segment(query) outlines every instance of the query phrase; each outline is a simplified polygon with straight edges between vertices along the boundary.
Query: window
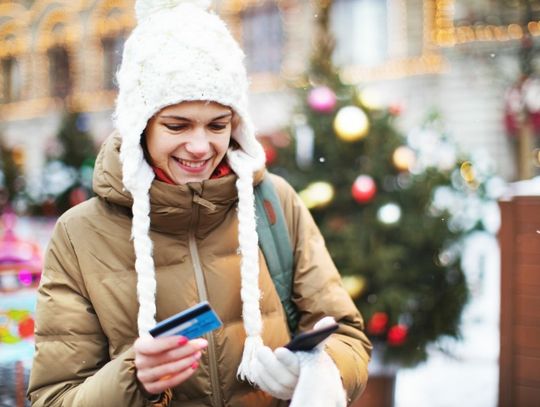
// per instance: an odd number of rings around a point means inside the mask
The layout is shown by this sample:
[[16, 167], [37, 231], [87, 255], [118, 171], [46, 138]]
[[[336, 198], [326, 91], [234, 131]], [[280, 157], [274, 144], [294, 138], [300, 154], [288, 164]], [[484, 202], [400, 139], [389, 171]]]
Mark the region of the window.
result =
[[335, 36], [336, 44], [333, 57], [336, 66], [358, 65], [367, 66], [375, 66], [384, 62], [388, 59], [387, 1], [383, 0], [335, 0], [332, 10], [331, 21], [331, 28]]
[[519, 24], [525, 22], [540, 20], [540, 2], [533, 0], [521, 1], [523, 0], [500, 0], [496, 1], [490, 0], [477, 0], [473, 2], [466, 0], [456, 0], [454, 8], [454, 22], [456, 26], [469, 25], [473, 25], [479, 23], [497, 25], [505, 25], [515, 23]]
[[69, 56], [67, 50], [63, 47], [57, 46], [48, 50], [49, 68], [50, 92], [53, 97], [66, 97], [71, 91], [71, 77]]
[[283, 46], [283, 29], [281, 15], [278, 6], [273, 3], [268, 3], [262, 6], [249, 8], [242, 15], [243, 48], [246, 54], [247, 68], [250, 73], [279, 73], [281, 69]]
[[4, 103], [14, 102], [20, 98], [21, 86], [22, 83], [19, 63], [20, 62], [13, 57], [9, 57], [1, 60], [1, 74], [0, 101]]
[[102, 41], [104, 59], [103, 63], [104, 75], [104, 88], [108, 90], [117, 89], [116, 78], [116, 73], [120, 65], [125, 38], [122, 34], [117, 36], [104, 38]]

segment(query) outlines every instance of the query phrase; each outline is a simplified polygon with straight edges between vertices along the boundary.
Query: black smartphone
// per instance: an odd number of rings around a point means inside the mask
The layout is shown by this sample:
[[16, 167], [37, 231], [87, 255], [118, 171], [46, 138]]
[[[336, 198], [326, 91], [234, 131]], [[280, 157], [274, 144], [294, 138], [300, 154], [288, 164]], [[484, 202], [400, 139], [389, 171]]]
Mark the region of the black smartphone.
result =
[[338, 329], [339, 325], [337, 323], [317, 329], [306, 332], [301, 333], [296, 336], [287, 344], [284, 347], [292, 351], [310, 351], [321, 342]]

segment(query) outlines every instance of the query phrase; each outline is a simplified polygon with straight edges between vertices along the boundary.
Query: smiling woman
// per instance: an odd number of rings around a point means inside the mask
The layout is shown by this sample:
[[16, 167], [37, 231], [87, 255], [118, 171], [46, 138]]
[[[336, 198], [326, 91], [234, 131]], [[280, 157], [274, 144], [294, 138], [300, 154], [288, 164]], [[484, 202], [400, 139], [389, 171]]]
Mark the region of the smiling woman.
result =
[[177, 184], [184, 184], [190, 182], [203, 181], [210, 178], [225, 156], [230, 144], [232, 128], [232, 119], [233, 115], [231, 109], [217, 103], [209, 103], [201, 101], [189, 101], [164, 108], [149, 121], [144, 134], [143, 149], [145, 145], [151, 163], [158, 178], [162, 171], [167, 179]]
[[[343, 286], [318, 229], [300, 198], [284, 179], [265, 173], [264, 150], [256, 138], [247, 105], [248, 83], [243, 53], [221, 19], [206, 9], [206, 0], [137, 0], [136, 5], [138, 24], [126, 42], [118, 76], [119, 92], [114, 116], [116, 132], [105, 142], [96, 161], [93, 184], [96, 196], [66, 212], [58, 221], [47, 251], [37, 302], [36, 328], [36, 351], [28, 390], [33, 406], [199, 406], [274, 407], [289, 406], [343, 407], [363, 390], [367, 381], [367, 366], [371, 346], [363, 331], [363, 320]], [[275, 190], [292, 247], [294, 269], [284, 271], [291, 280], [288, 302], [294, 302], [299, 314], [298, 332], [289, 332], [286, 314], [258, 241], [254, 191], [263, 180]], [[201, 338], [149, 336], [149, 330], [159, 322], [202, 301], [208, 301], [224, 325]], [[315, 350], [299, 355], [283, 347], [293, 335], [330, 319], [336, 319], [340, 328]]]

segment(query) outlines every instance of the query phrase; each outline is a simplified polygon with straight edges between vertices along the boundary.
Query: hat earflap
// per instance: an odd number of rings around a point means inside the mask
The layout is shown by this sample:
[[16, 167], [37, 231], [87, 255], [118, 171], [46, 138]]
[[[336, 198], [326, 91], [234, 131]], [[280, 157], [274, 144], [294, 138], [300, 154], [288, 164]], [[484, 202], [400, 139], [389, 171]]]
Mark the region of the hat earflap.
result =
[[258, 237], [256, 230], [255, 204], [253, 186], [253, 171], [260, 165], [257, 161], [242, 151], [229, 149], [227, 157], [230, 165], [238, 177], [236, 184], [239, 199], [238, 206], [238, 218], [239, 224], [238, 228], [239, 250], [242, 257], [240, 270], [241, 280], [242, 316], [247, 337], [245, 341], [242, 359], [237, 372], [238, 378], [252, 382], [252, 362], [258, 349], [264, 345], [261, 337], [262, 329], [262, 318], [260, 308], [259, 271], [259, 260]]
[[149, 235], [150, 227], [150, 202], [149, 191], [155, 175], [150, 166], [144, 158], [143, 150], [139, 143], [129, 143], [137, 138], [125, 137], [121, 146], [120, 156], [122, 164], [123, 182], [126, 188], [131, 194], [133, 199], [132, 210], [133, 217], [131, 234], [135, 255], [135, 268], [137, 275], [137, 294], [139, 305], [138, 317], [137, 322], [139, 335], [145, 334], [155, 325], [156, 303], [155, 305], [156, 289], [155, 267], [153, 257], [153, 244]]

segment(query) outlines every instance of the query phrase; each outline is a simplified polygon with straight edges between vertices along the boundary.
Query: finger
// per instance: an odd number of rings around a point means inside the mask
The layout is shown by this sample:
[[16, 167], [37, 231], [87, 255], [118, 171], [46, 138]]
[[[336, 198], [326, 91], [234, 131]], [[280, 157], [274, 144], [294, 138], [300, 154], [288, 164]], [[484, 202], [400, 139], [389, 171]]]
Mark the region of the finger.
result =
[[265, 369], [267, 374], [263, 375], [269, 379], [265, 381], [270, 385], [274, 386], [274, 382], [278, 384], [281, 387], [285, 387], [292, 390], [295, 386], [297, 381], [297, 375], [294, 374], [278, 360], [270, 348], [264, 347], [257, 352], [257, 359]]
[[292, 393], [292, 389], [286, 388], [276, 381], [274, 377], [268, 374], [266, 367], [262, 365], [260, 361], [256, 360], [254, 362], [255, 381], [260, 388], [264, 391], [276, 397], [283, 399], [287, 399], [287, 396]]
[[201, 357], [201, 352], [197, 352], [192, 356], [187, 357], [154, 367], [138, 370], [137, 371], [137, 377], [141, 383], [151, 383], [157, 381], [163, 381], [170, 377], [173, 377], [179, 373], [191, 367], [193, 364], [198, 362]]
[[151, 394], [158, 394], [163, 392], [167, 389], [175, 387], [182, 383], [191, 377], [198, 368], [198, 364], [199, 363], [195, 362], [186, 369], [181, 371], [174, 375], [170, 375], [152, 383], [144, 384], [144, 388]]
[[326, 316], [321, 319], [314, 325], [313, 329], [317, 329], [322, 328], [335, 324], [336, 322], [333, 316]]
[[160, 337], [156, 338], [149, 336], [141, 336], [135, 341], [134, 346], [134, 350], [140, 354], [151, 355], [159, 354], [164, 352], [184, 345], [188, 342], [187, 338], [180, 336]]
[[181, 345], [182, 341], [178, 341], [178, 345], [174, 348], [165, 351], [160, 353], [139, 353], [137, 349], [136, 350], [135, 364], [138, 369], [148, 368], [161, 365], [191, 356], [207, 347], [208, 343], [205, 339], [199, 338], [190, 341], [183, 345]]
[[292, 351], [283, 347], [279, 347], [274, 350], [274, 353], [278, 361], [282, 363], [293, 375], [298, 376], [300, 371], [300, 366], [298, 358]]

